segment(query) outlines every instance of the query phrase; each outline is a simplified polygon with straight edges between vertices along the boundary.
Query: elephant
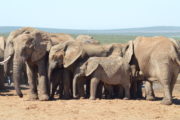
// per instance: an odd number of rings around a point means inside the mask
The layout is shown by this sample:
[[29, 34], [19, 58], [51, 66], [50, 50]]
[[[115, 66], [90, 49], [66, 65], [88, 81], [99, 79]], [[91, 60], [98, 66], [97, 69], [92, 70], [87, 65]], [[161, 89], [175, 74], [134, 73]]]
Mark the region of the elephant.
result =
[[88, 99], [94, 100], [96, 97], [96, 91], [98, 83], [101, 81], [106, 84], [109, 85], [122, 85], [125, 91], [125, 98], [123, 99], [129, 99], [130, 97], [130, 71], [131, 73], [130, 66], [128, 61], [128, 57], [123, 57], [125, 58], [119, 57], [90, 57], [76, 72], [73, 81], [73, 95], [76, 99], [76, 84], [80, 77], [89, 76], [91, 76], [90, 93], [90, 98]]
[[76, 41], [79, 41], [85, 43], [98, 44], [100, 44], [100, 42], [94, 39], [92, 36], [88, 35], [79, 35], [76, 37]]
[[[118, 55], [120, 56], [123, 50], [121, 48], [122, 44], [115, 44], [105, 45], [89, 44], [81, 42], [73, 41], [67, 41], [67, 42], [53, 46], [50, 51], [49, 56], [49, 64], [48, 77], [50, 81], [51, 79], [51, 75], [54, 69], [55, 70], [56, 68], [63, 69], [64, 69], [63, 79], [64, 91], [64, 98], [66, 98], [67, 99], [72, 97], [72, 81], [74, 72], [76, 68], [77, 68], [83, 63], [90, 57], [97, 56], [101, 57], [105, 56], [104, 57], [112, 55]], [[53, 80], [52, 83], [53, 84], [58, 83]], [[58, 86], [56, 85], [51, 85], [54, 86]], [[54, 94], [53, 92], [52, 95]]]
[[162, 84], [164, 91], [164, 97], [162, 101], [162, 104], [168, 105], [172, 104], [172, 94], [173, 90], [179, 71], [180, 62], [179, 60], [180, 58], [178, 50], [178, 46], [175, 41], [175, 40], [161, 36], [157, 36], [153, 37], [138, 37], [134, 40], [132, 42], [131, 46], [133, 46], [133, 50], [130, 52], [133, 53], [131, 57], [130, 65], [133, 66], [134, 70], [132, 68], [132, 71], [141, 71], [147, 82], [146, 84], [146, 88], [147, 92], [146, 99], [154, 99], [152, 84], [153, 81], [157, 80]]
[[48, 54], [52, 45], [52, 42], [48, 34], [42, 31], [29, 27], [24, 27], [11, 32], [6, 41], [5, 53], [4, 58], [5, 56], [5, 60], [1, 63], [7, 62], [4, 67], [6, 73], [8, 69], [8, 63], [7, 61], [11, 59], [13, 64], [13, 77], [15, 89], [19, 97], [23, 97], [23, 95], [20, 88], [20, 83], [21, 73], [23, 69], [23, 65], [26, 65], [27, 74], [28, 80], [30, 87], [30, 92], [29, 99], [32, 100], [37, 100], [35, 99], [44, 100], [48, 100], [49, 96], [47, 72], [48, 58]]
[[65, 41], [74, 40], [74, 39], [71, 35], [63, 33], [49, 33], [49, 35], [51, 39], [53, 45], [54, 45], [65, 42]]

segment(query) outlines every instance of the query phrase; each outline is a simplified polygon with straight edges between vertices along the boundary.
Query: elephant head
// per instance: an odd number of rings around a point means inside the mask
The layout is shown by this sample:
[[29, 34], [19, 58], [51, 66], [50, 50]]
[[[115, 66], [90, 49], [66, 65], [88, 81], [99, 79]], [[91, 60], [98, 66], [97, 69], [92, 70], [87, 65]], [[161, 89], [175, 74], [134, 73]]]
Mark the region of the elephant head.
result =
[[[23, 96], [20, 89], [19, 83], [21, 75], [22, 67], [22, 65], [26, 62], [35, 63], [42, 59], [50, 49], [52, 44], [51, 41], [51, 40], [47, 34], [43, 32], [33, 28], [22, 28], [10, 33], [9, 37], [7, 38], [7, 42], [5, 50], [5, 61], [2, 62], [4, 62], [8, 60], [8, 59], [12, 59], [13, 61], [13, 78], [17, 94], [21, 97]], [[8, 69], [6, 68], [5, 67], [5, 71]], [[7, 67], [7, 64], [6, 66]]]

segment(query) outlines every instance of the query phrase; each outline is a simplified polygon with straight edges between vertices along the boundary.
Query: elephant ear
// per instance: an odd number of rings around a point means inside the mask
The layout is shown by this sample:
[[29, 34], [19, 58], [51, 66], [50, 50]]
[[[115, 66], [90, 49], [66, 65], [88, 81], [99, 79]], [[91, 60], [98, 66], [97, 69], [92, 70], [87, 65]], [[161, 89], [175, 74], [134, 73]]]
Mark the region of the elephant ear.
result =
[[65, 50], [64, 59], [64, 67], [66, 68], [75, 62], [83, 53], [83, 51], [82, 44], [78, 42], [72, 41], [66, 43], [66, 48], [63, 50]]
[[95, 58], [90, 58], [86, 63], [86, 70], [85, 75], [88, 76], [92, 74], [98, 67], [99, 65], [98, 60], [94, 59]]
[[125, 48], [125, 53], [124, 57], [127, 62], [130, 63], [133, 53], [133, 41], [129, 41], [126, 47]]
[[39, 60], [45, 56], [47, 52], [49, 52], [52, 46], [52, 44], [51, 40], [47, 34], [39, 31], [38, 32], [36, 31], [33, 33], [34, 39], [32, 42], [32, 44], [34, 48], [34, 50], [31, 57], [32, 62], [38, 61]]

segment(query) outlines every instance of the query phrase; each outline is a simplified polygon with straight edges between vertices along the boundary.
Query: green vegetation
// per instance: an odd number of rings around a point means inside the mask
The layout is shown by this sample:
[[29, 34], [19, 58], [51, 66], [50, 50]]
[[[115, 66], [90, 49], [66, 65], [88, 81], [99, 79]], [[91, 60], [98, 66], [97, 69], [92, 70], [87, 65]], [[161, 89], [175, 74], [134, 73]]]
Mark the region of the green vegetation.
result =
[[[134, 40], [137, 36], [125, 35], [118, 35], [104, 34], [89, 34], [95, 38], [93, 39], [99, 40], [97, 41], [101, 41], [99, 42], [103, 44], [106, 43], [125, 43], [130, 40]], [[180, 40], [180, 37], [171, 37], [177, 40]], [[75, 38], [76, 38], [77, 34], [70, 34]]]
[[121, 35], [91, 35], [95, 38], [94, 39], [98, 40], [102, 43], [124, 43], [130, 40], [132, 40], [136, 38], [136, 36]]
[[[107, 43], [124, 43], [130, 40], [132, 40], [136, 38], [136, 36], [142, 36], [142, 35], [137, 34], [133, 35], [132, 33], [132, 36], [129, 32], [129, 34], [123, 34], [125, 35], [119, 34], [118, 33], [116, 34], [114, 33], [112, 34], [106, 31], [108, 33], [103, 34], [105, 33], [98, 33], [99, 32], [101, 31], [97, 31], [97, 33], [85, 33], [82, 32], [84, 31], [80, 31], [83, 33], [76, 33], [75, 34], [75, 30], [74, 33], [72, 32], [73, 31], [72, 29], [71, 33], [72, 31], [71, 35], [72, 35], [75, 39], [77, 35], [82, 34], [88, 34], [94, 37], [94, 39], [99, 40], [102, 44]], [[7, 30], [4, 28], [6, 31], [6, 32], [2, 32], [1, 30], [0, 36], [2, 36], [7, 37], [9, 33], [8, 31], [7, 33], [8, 29], [10, 31], [8, 28]], [[176, 36], [177, 35], [173, 34], [174, 36], [175, 37], [171, 37], [177, 40], [180, 40], [180, 36]], [[158, 36], [155, 34], [159, 34], [155, 32], [153, 35], [147, 34], [149, 35], [143, 34], [143, 36], [156, 36]], [[170, 37], [172, 36], [168, 36], [167, 32], [164, 36]], [[64, 30], [64, 33], [67, 33], [67, 31], [65, 32]], [[178, 32], [178, 35], [180, 34], [180, 32]], [[95, 30], [94, 32], [96, 32]], [[111, 30], [110, 32], [112, 32]]]
[[0, 36], [7, 37], [9, 34], [4, 33], [0, 33]]

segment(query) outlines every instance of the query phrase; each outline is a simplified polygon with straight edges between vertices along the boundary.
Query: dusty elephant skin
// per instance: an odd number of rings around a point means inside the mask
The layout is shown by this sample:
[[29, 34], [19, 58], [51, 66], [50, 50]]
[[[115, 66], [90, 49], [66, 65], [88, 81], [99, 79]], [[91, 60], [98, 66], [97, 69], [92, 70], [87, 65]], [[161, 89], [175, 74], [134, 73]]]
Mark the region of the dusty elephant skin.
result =
[[73, 82], [73, 94], [75, 98], [76, 96], [76, 84], [79, 77], [86, 76], [91, 76], [91, 80], [90, 89], [91, 87], [90, 94], [90, 99], [94, 100], [96, 95], [96, 90], [99, 83], [101, 81], [106, 84], [109, 85], [122, 85], [122, 86], [125, 90], [125, 98], [123, 99], [129, 99], [130, 97], [130, 68], [128, 60], [123, 59], [125, 58], [117, 57], [91, 57], [91, 58], [87, 60], [87, 62], [83, 64], [75, 75]]
[[[49, 79], [50, 79], [52, 71], [56, 68], [64, 68], [65, 71], [66, 69], [66, 73], [63, 79], [67, 79], [65, 80], [63, 80], [64, 86], [64, 94], [67, 94], [65, 95], [68, 99], [71, 95], [72, 97], [72, 89], [71, 85], [73, 77], [67, 78], [66, 74], [70, 74], [72, 76], [74, 73], [75, 69], [79, 67], [79, 65], [83, 63], [90, 57], [97, 56], [102, 57], [114, 55], [122, 56], [123, 48], [127, 45], [119, 44], [111, 44], [105, 45], [89, 44], [81, 42], [73, 41], [67, 41], [67, 42], [53, 46], [49, 54], [49, 68], [48, 73]], [[52, 82], [53, 84], [59, 82]], [[58, 85], [54, 85], [52, 86], [56, 86]]]
[[163, 104], [169, 105], [172, 104], [172, 94], [175, 83], [179, 72], [179, 68], [180, 64], [178, 53], [178, 48], [174, 41], [173, 40], [168, 38], [162, 37], [138, 37], [132, 42], [133, 50], [132, 52], [133, 54], [131, 62], [131, 65], [135, 63], [136, 60], [138, 65], [138, 66], [140, 70], [141, 70], [147, 81], [146, 86], [147, 90], [146, 95], [147, 93], [147, 99], [153, 99], [154, 97], [154, 93], [152, 87], [152, 81], [157, 80], [162, 84], [164, 91], [164, 97], [162, 101], [162, 105]]
[[23, 95], [20, 89], [20, 83], [21, 73], [23, 66], [23, 64], [27, 64], [26, 65], [28, 80], [30, 87], [30, 99], [33, 100], [37, 99], [42, 100], [48, 100], [49, 98], [48, 94], [47, 77], [46, 78], [47, 70], [46, 72], [47, 68], [46, 69], [47, 63], [47, 56], [52, 44], [51, 40], [49, 37], [46, 33], [33, 28], [22, 28], [10, 33], [9, 37], [7, 38], [5, 52], [5, 59], [10, 58], [13, 60], [13, 77], [15, 88], [19, 97], [23, 97]]

